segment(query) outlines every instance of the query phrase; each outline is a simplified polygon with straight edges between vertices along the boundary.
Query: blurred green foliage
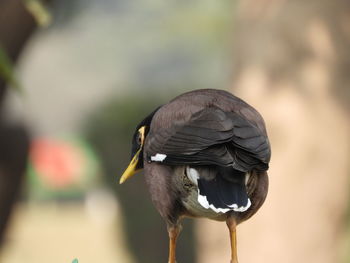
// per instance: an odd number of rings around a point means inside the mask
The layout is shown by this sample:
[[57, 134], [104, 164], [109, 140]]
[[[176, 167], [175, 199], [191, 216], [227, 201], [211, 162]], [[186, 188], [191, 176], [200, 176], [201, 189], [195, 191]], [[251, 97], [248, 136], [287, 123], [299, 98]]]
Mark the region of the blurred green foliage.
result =
[[4, 79], [6, 83], [8, 83], [10, 86], [18, 91], [21, 91], [21, 88], [15, 76], [13, 65], [12, 61], [11, 60], [8, 56], [5, 49], [2, 46], [0, 42], [0, 77]]
[[[101, 106], [89, 119], [86, 126], [86, 136], [95, 148], [101, 159], [107, 185], [118, 195], [121, 205], [124, 217], [124, 223], [128, 241], [131, 251], [137, 262], [144, 263], [149, 263], [166, 262], [168, 254], [168, 236], [165, 223], [155, 209], [151, 202], [142, 173], [136, 175], [122, 185], [118, 184], [120, 176], [130, 161], [131, 144], [131, 140], [135, 127], [144, 117], [158, 106], [167, 102], [167, 99], [160, 97], [159, 95], [141, 91], [137, 94], [131, 94], [110, 99], [107, 103]], [[177, 257], [180, 262], [186, 263], [195, 262], [194, 238], [192, 221], [185, 219], [184, 226], [184, 230], [180, 236]]]
[[39, 26], [46, 27], [51, 24], [52, 18], [52, 17], [50, 13], [46, 7], [41, 0], [23, 0], [24, 4], [27, 9], [33, 16]]
[[[16, 77], [14, 72], [14, 68], [13, 64], [6, 51], [0, 42], [0, 77], [4, 79], [10, 86], [18, 91], [23, 91]], [[48, 26], [52, 21], [51, 15], [40, 0], [23, 0], [23, 2], [28, 11], [32, 14], [35, 19], [40, 26]]]

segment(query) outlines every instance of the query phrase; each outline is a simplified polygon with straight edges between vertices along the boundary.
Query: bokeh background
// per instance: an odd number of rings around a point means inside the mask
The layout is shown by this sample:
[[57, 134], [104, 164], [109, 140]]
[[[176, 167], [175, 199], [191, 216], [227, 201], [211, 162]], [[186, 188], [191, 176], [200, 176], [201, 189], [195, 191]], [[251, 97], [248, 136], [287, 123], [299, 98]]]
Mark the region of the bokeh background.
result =
[[[142, 175], [136, 176], [120, 187], [117, 182], [130, 157], [130, 142], [134, 127], [149, 112], [182, 92], [202, 88], [213, 88], [229, 90], [255, 107], [265, 118], [272, 146], [272, 159], [270, 167], [270, 192], [265, 204], [255, 217], [238, 227], [238, 250], [240, 262], [265, 262], [350, 263], [349, 165], [350, 149], [349, 126], [350, 68], [350, 7], [345, 0], [310, 0], [220, 1], [200, 0], [178, 1], [77, 0], [73, 1], [3, 0], [0, 4], [0, 234], [1, 241], [0, 262], [71, 262], [75, 259], [82, 263], [95, 262], [154, 263], [167, 261], [168, 238], [165, 225], [151, 203]], [[184, 221], [184, 230], [180, 236], [177, 256], [179, 262], [217, 263], [228, 262], [230, 254], [228, 231], [225, 224], [202, 219]]]

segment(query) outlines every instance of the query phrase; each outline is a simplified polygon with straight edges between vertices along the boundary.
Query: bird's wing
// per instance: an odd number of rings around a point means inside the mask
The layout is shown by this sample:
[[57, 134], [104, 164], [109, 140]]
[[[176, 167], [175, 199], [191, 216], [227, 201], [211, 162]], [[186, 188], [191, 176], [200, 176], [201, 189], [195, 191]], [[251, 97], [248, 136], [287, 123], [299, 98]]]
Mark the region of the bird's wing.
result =
[[255, 125], [246, 119], [241, 114], [230, 112], [225, 112], [220, 109], [215, 107], [206, 108], [192, 115], [190, 121], [175, 121], [171, 128], [163, 129], [151, 130], [147, 137], [145, 148], [145, 154], [147, 161], [161, 162], [170, 165], [210, 165], [233, 166], [236, 170], [247, 171], [252, 169], [267, 170], [268, 162], [270, 158], [270, 149], [268, 140], [266, 134]]

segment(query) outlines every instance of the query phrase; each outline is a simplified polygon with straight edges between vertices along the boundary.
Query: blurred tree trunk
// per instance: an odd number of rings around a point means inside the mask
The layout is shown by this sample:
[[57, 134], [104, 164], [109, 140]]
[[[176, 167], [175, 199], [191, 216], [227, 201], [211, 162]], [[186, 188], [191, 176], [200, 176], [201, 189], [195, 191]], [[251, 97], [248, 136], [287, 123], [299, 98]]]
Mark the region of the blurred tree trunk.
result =
[[[26, 165], [29, 146], [29, 137], [25, 128], [20, 125], [14, 125], [8, 121], [8, 116], [4, 116], [3, 105], [7, 87], [6, 82], [0, 75], [0, 244], [4, 236], [5, 231], [12, 208], [18, 194]], [[2, 0], [0, 3], [0, 44], [11, 60], [15, 62], [27, 40], [35, 28], [35, 22], [32, 16], [28, 12], [23, 5], [24, 0]]]
[[[232, 91], [257, 108], [265, 118], [272, 145], [272, 159], [270, 167], [270, 191], [265, 204], [255, 217], [238, 227], [238, 250], [240, 262], [327, 263], [341, 262], [340, 255], [340, 244], [344, 234], [345, 218], [349, 197], [349, 165], [350, 155], [349, 128], [350, 120], [348, 111], [350, 88], [350, 6], [348, 1], [338, 0], [329, 1], [325, 0], [267, 0], [261, 1], [245, 0], [239, 2], [235, 21], [234, 44], [234, 78]], [[228, 235], [224, 225], [220, 226], [201, 220], [200, 227], [205, 224], [206, 230], [217, 229], [211, 234], [203, 231], [202, 240], [207, 238], [200, 250], [199, 263], [214, 262], [207, 246], [218, 244], [226, 244], [217, 248], [215, 262], [228, 262], [229, 254]]]

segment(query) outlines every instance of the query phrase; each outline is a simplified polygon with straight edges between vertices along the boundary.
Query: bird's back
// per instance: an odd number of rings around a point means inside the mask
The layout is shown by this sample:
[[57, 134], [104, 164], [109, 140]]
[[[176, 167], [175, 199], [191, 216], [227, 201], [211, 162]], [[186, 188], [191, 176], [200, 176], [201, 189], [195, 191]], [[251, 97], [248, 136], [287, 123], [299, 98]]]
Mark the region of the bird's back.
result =
[[162, 163], [171, 165], [194, 164], [204, 165], [215, 164], [226, 166], [236, 163], [237, 169], [242, 171], [250, 169], [260, 164], [262, 170], [267, 170], [267, 165], [270, 159], [271, 152], [264, 121], [259, 113], [244, 101], [225, 91], [219, 90], [207, 89], [205, 90], [197, 90], [182, 94], [160, 108], [153, 117], [145, 147], [146, 159], [151, 161], [159, 156], [166, 156]]
[[153, 117], [151, 129], [164, 129], [171, 128], [175, 122], [182, 123], [188, 121], [194, 113], [198, 112], [206, 108], [211, 108], [215, 107], [220, 109], [225, 112], [237, 113], [258, 127], [262, 133], [266, 135], [266, 130], [263, 118], [261, 116], [254, 108], [239, 98], [228, 92], [223, 90], [207, 89], [201, 89], [188, 92], [180, 95], [161, 107]]

